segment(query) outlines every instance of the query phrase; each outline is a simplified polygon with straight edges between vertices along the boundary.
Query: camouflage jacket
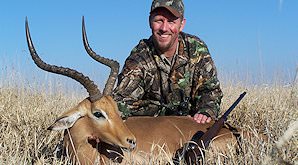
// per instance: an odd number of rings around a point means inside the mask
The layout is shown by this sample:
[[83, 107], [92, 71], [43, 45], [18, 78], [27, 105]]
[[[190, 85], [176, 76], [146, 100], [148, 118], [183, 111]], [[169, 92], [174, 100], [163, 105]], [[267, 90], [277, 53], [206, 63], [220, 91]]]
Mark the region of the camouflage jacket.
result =
[[147, 115], [151, 116], [164, 115], [193, 115], [196, 113], [200, 113], [211, 116], [213, 118], [217, 118], [219, 112], [222, 93], [215, 66], [212, 60], [207, 47], [205, 43], [197, 37], [192, 35], [181, 32], [179, 36], [179, 44], [177, 52], [171, 62], [163, 55], [158, 55], [153, 45], [152, 37], [140, 41], [138, 45], [132, 50], [130, 55], [126, 60], [124, 67], [118, 78], [118, 84], [113, 94], [115, 100], [119, 102], [120, 110], [124, 116], [132, 116]]

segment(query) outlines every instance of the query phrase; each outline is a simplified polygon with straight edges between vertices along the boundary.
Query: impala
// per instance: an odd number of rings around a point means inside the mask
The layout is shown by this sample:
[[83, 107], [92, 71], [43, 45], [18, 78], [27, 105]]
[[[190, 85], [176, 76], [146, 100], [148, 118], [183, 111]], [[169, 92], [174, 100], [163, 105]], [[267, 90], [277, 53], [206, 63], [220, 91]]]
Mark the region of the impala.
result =
[[[197, 124], [192, 118], [185, 116], [171, 116], [149, 117], [130, 117], [124, 121], [121, 119], [117, 104], [110, 95], [111, 95], [117, 76], [119, 68], [118, 62], [99, 56], [89, 46], [85, 30], [84, 19], [82, 25], [83, 40], [85, 48], [89, 55], [95, 60], [111, 68], [111, 72], [104, 89], [102, 93], [94, 83], [88, 77], [77, 71], [69, 68], [60, 67], [43, 62], [38, 55], [33, 45], [31, 38], [27, 18], [26, 21], [26, 36], [27, 42], [31, 56], [37, 66], [46, 71], [67, 76], [81, 83], [90, 95], [78, 104], [78, 105], [62, 114], [48, 129], [51, 130], [66, 130], [64, 136], [64, 144], [71, 158], [76, 162], [83, 164], [91, 164], [102, 163], [110, 161], [114, 161], [119, 163], [123, 163], [132, 159], [136, 162], [146, 162], [150, 154], [156, 154], [163, 151], [173, 156], [177, 150], [185, 143], [191, 140], [192, 136], [199, 131], [206, 132], [213, 123], [205, 124]], [[213, 139], [212, 145], [219, 149], [221, 152], [228, 150], [227, 143], [236, 145], [237, 141], [232, 131], [227, 128], [222, 128], [217, 137]]]

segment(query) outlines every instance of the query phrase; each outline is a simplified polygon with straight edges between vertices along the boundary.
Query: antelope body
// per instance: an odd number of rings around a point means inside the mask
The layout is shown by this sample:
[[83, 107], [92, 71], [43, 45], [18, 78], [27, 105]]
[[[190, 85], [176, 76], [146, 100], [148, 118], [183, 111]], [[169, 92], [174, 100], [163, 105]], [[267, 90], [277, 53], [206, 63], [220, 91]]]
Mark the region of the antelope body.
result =
[[[65, 124], [61, 124], [61, 119], [69, 118], [76, 119], [77, 111], [86, 111], [86, 115], [77, 119], [73, 125], [69, 125], [69, 130], [64, 138], [64, 144], [69, 152], [70, 156], [74, 159], [79, 160], [81, 164], [93, 164], [98, 161], [105, 162], [115, 161], [116, 162], [125, 162], [130, 161], [131, 157], [137, 162], [142, 163], [146, 163], [152, 153], [155, 154], [161, 153], [173, 155], [183, 144], [191, 140], [192, 136], [199, 131], [205, 132], [211, 127], [213, 123], [203, 124], [197, 124], [192, 118], [185, 116], [170, 116], [148, 117], [131, 117], [123, 122], [119, 114], [116, 104], [109, 95], [99, 100], [99, 106], [103, 106], [102, 100], [109, 100], [111, 104], [109, 105], [105, 104], [108, 108], [103, 111], [105, 118], [101, 119], [103, 123], [99, 123], [92, 121], [94, 117], [90, 114], [92, 103], [87, 99], [83, 100], [80, 104], [63, 115], [49, 128], [56, 130], [65, 129]], [[226, 128], [222, 128], [217, 137], [213, 140], [213, 144], [220, 152], [224, 152], [228, 151], [227, 144], [233, 145], [237, 145], [237, 140], [231, 131]], [[113, 150], [120, 153], [113, 155], [104, 152], [100, 145], [101, 141], [110, 144], [108, 149]], [[124, 153], [124, 160], [120, 157]]]
[[[199, 131], [205, 132], [214, 123], [204, 124], [197, 124], [192, 118], [185, 116], [171, 116], [149, 117], [131, 117], [124, 121], [121, 119], [117, 104], [110, 95], [112, 91], [118, 73], [119, 65], [116, 61], [110, 60], [102, 57], [93, 52], [88, 43], [85, 30], [84, 21], [82, 26], [84, 46], [90, 56], [97, 61], [109, 66], [112, 70], [102, 95], [94, 83], [86, 76], [72, 69], [51, 65], [47, 64], [41, 60], [36, 52], [31, 39], [27, 19], [26, 21], [26, 37], [30, 53], [36, 65], [42, 69], [47, 71], [67, 76], [77, 81], [83, 85], [89, 93], [89, 97], [80, 102], [78, 105], [61, 115], [49, 128], [51, 130], [66, 130], [64, 138], [64, 144], [67, 148], [68, 152], [73, 160], [82, 164], [90, 164], [103, 163], [111, 161], [121, 162], [123, 163], [127, 161], [132, 157], [135, 161], [142, 161], [141, 158], [148, 158], [143, 154], [157, 153], [162, 150], [172, 155], [186, 142], [190, 141], [193, 135]], [[228, 150], [227, 143], [236, 144], [237, 140], [231, 131], [226, 128], [222, 128], [217, 137], [213, 139], [213, 146], [216, 146], [221, 151]], [[120, 157], [123, 153], [124, 158]], [[153, 147], [155, 144], [156, 148]]]

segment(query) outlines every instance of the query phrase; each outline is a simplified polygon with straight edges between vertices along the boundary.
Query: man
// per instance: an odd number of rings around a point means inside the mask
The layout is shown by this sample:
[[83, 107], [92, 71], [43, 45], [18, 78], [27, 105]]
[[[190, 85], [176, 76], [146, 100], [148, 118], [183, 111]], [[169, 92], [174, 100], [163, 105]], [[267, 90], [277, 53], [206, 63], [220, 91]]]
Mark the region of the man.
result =
[[197, 123], [205, 123], [217, 118], [219, 112], [222, 93], [218, 79], [216, 69], [210, 55], [207, 47], [204, 42], [195, 36], [182, 32], [186, 22], [184, 15], [184, 5], [182, 0], [153, 0], [149, 18], [150, 27], [152, 31], [152, 36], [148, 39], [141, 40], [137, 46], [132, 50], [130, 55], [126, 60], [124, 67], [118, 78], [118, 85], [113, 93], [115, 100], [122, 103], [118, 105], [124, 116], [140, 116], [145, 115], [149, 116], [170, 115], [191, 115]]

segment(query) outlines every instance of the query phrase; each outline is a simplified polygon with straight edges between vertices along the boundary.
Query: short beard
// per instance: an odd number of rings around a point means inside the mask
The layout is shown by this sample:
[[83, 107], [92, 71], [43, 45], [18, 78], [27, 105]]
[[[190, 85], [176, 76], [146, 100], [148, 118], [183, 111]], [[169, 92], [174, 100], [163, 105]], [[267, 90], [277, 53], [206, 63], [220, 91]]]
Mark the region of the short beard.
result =
[[[153, 35], [153, 43], [158, 52], [158, 53], [163, 54], [168, 51], [169, 51], [171, 47], [175, 44], [175, 40], [174, 42], [170, 42], [165, 45], [160, 45], [155, 37]], [[174, 49], [176, 49], [175, 47]]]
[[162, 46], [156, 41], [155, 37], [153, 41], [155, 47], [158, 51], [158, 52], [163, 54], [164, 53], [168, 50], [169, 50], [170, 46], [170, 44], [164, 45], [166, 46]]

